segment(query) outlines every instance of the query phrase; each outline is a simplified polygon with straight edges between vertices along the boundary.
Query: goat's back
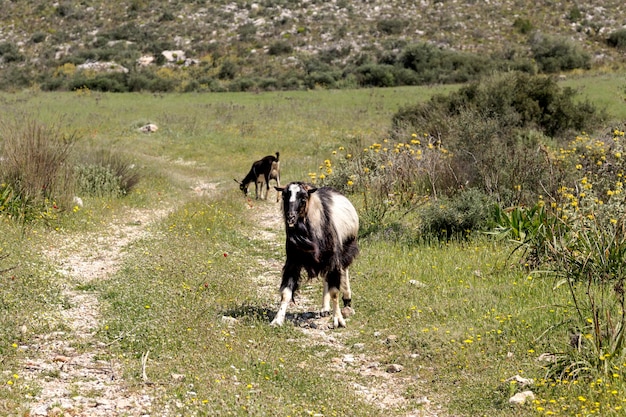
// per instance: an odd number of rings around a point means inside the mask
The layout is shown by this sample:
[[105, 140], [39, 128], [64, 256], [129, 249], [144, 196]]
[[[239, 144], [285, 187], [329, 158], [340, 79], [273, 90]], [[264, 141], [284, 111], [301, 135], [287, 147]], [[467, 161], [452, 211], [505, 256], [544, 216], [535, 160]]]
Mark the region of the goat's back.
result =
[[357, 236], [359, 227], [359, 219], [356, 210], [350, 201], [344, 195], [332, 188], [328, 187], [321, 187], [316, 192], [311, 195], [311, 200], [310, 205], [316, 206], [315, 199], [319, 200], [322, 205], [327, 212], [326, 217], [335, 231], [340, 242], [344, 242], [347, 238], [354, 238]]

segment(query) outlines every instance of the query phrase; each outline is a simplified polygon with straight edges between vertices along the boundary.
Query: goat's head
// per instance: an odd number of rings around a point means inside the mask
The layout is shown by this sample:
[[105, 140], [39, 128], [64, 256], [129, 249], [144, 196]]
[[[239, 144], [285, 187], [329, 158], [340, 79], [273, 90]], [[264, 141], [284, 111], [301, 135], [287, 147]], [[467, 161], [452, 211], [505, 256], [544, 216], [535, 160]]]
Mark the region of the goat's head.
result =
[[241, 182], [235, 179], [233, 180], [239, 184], [240, 191], [241, 190], [244, 194], [244, 196], [247, 196], [248, 190], [248, 184], [243, 184], [245, 183], [241, 181]]
[[293, 228], [299, 220], [306, 217], [309, 203], [310, 195], [314, 193], [317, 189], [312, 185], [300, 182], [293, 182], [284, 187], [274, 187], [277, 191], [282, 193], [283, 205], [283, 210], [286, 224], [288, 228]]

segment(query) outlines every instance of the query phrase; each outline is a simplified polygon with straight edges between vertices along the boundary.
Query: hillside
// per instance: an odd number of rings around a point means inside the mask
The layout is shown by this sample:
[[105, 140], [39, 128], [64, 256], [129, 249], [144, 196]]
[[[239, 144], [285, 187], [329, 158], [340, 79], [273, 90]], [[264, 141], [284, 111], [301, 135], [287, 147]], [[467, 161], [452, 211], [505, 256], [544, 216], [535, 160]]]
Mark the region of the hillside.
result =
[[[316, 86], [341, 87], [462, 82], [492, 67], [544, 72], [599, 66], [618, 67], [623, 64], [626, 44], [626, 6], [619, 0], [568, 2], [506, 0], [486, 1], [465, 0], [379, 1], [307, 1], [271, 0], [255, 2], [245, 1], [166, 1], [132, 0], [115, 2], [67, 0], [53, 3], [40, 0], [18, 1], [2, 0], [0, 20], [0, 89], [12, 89], [36, 84], [50, 90], [79, 88], [82, 83], [94, 89], [117, 91], [153, 90], [162, 91], [277, 89], [309, 88]], [[548, 46], [548, 54], [557, 54], [564, 49], [571, 49], [583, 59], [566, 67], [548, 68], [537, 63], [538, 51], [547, 36], [560, 40]], [[449, 74], [444, 77], [420, 73], [420, 62]], [[429, 45], [412, 51], [410, 45]]]

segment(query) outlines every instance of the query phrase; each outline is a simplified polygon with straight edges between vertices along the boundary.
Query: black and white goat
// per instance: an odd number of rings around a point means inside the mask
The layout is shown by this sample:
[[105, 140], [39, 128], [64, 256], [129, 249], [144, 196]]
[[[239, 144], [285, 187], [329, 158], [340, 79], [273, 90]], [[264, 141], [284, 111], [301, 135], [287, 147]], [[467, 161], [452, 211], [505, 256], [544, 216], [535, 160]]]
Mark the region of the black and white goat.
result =
[[284, 218], [286, 230], [286, 261], [282, 271], [282, 281], [280, 287], [281, 303], [272, 325], [279, 326], [283, 324], [288, 306], [299, 287], [301, 272], [304, 268], [310, 278], [317, 276], [324, 278], [324, 286], [322, 308], [322, 314], [328, 314], [332, 309], [333, 323], [335, 327], [345, 327], [346, 323], [339, 305], [338, 297], [341, 291], [345, 311], [351, 311], [351, 293], [348, 269], [358, 253], [357, 237], [359, 226], [359, 220], [355, 208], [345, 196], [330, 187], [316, 188], [312, 185], [300, 182], [293, 182], [282, 188], [276, 186], [276, 190], [282, 192]]
[[280, 187], [280, 169], [279, 152], [276, 152], [276, 156], [269, 155], [253, 163], [250, 170], [246, 176], [241, 182], [235, 179], [235, 181], [240, 185], [240, 189], [247, 197], [248, 191], [248, 187], [251, 182], [255, 182], [255, 198], [259, 200], [259, 187], [261, 192], [261, 199], [263, 199], [263, 188], [265, 188], [265, 198], [266, 200], [269, 190], [269, 184], [270, 180], [274, 179], [278, 187]]

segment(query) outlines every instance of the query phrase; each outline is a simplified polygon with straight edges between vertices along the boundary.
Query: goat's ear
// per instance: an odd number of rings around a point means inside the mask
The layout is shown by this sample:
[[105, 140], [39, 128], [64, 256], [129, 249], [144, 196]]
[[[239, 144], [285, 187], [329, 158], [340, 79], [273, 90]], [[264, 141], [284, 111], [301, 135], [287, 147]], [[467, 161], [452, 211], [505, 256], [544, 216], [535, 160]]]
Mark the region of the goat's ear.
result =
[[241, 182], [235, 179], [233, 180], [239, 184], [241, 184]]
[[317, 187], [312, 184], [302, 184], [302, 188], [304, 188], [304, 192], [305, 191], [310, 194], [312, 194], [317, 191]]
[[281, 193], [283, 192], [285, 188], [284, 187], [280, 187], [276, 186], [274, 187], [277, 192], [281, 192]]

